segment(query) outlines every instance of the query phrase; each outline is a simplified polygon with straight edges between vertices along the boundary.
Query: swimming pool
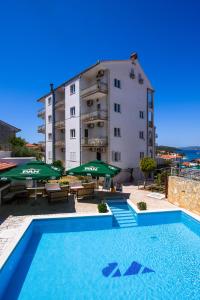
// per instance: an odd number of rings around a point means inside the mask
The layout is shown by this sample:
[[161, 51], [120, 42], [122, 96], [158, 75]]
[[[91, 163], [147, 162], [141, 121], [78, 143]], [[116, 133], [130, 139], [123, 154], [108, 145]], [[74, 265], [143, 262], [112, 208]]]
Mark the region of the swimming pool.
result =
[[[99, 217], [97, 216], [91, 217], [39, 220], [33, 221], [0, 273], [0, 299], [39, 299], [149, 299], [199, 299], [200, 291], [200, 223], [188, 215], [180, 211], [156, 213], [137, 214], [128, 206], [123, 210], [130, 210], [136, 216], [136, 225], [129, 227], [117, 227], [112, 216]], [[114, 203], [115, 208], [121, 209], [121, 203]]]

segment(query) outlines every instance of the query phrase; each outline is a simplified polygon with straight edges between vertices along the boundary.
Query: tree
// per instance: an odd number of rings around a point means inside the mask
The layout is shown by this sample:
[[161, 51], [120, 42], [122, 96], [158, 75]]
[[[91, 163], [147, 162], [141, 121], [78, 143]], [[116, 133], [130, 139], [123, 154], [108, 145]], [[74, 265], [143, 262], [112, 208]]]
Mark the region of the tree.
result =
[[16, 147], [22, 147], [26, 145], [26, 143], [25, 139], [23, 139], [20, 137], [13, 137], [10, 139], [10, 143], [13, 148]]
[[148, 177], [151, 173], [153, 171], [156, 169], [156, 161], [152, 158], [148, 157], [144, 157], [140, 162], [140, 168], [144, 175], [145, 180], [144, 181], [144, 190], [146, 186], [146, 181]]

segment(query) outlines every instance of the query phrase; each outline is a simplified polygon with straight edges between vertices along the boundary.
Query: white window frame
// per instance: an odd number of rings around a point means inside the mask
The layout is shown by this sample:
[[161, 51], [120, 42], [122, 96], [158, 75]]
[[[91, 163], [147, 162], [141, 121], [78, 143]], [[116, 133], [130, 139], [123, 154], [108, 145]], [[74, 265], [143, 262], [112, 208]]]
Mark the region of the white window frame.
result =
[[48, 97], [47, 101], [48, 99], [48, 105], [50, 106], [52, 103], [52, 97]]
[[73, 107], [70, 107], [70, 117], [74, 117], [76, 113], [76, 109], [75, 106], [71, 106]]
[[144, 111], [139, 111], [139, 115], [140, 119], [144, 119]]
[[48, 159], [52, 159], [52, 151], [48, 151]]
[[114, 112], [121, 113], [121, 104], [117, 103], [114, 103]]
[[51, 124], [52, 122], [52, 115], [48, 115], [48, 123]]
[[70, 161], [71, 161], [75, 162], [76, 160], [76, 152], [70, 152]]
[[52, 133], [48, 133], [48, 141], [52, 141]]
[[114, 87], [119, 88], [121, 88], [121, 81], [119, 79], [115, 78], [114, 79]]
[[139, 131], [139, 138], [144, 140], [144, 131]]
[[117, 151], [112, 151], [112, 161], [116, 162], [120, 162], [121, 160], [121, 152]]
[[114, 137], [121, 137], [121, 128], [116, 128], [115, 126], [114, 131]]
[[73, 127], [73, 129], [70, 129], [70, 137], [71, 139], [75, 139], [76, 137], [76, 131]]
[[75, 83], [74, 83], [70, 85], [70, 95], [71, 95], [75, 94], [76, 90], [76, 88]]

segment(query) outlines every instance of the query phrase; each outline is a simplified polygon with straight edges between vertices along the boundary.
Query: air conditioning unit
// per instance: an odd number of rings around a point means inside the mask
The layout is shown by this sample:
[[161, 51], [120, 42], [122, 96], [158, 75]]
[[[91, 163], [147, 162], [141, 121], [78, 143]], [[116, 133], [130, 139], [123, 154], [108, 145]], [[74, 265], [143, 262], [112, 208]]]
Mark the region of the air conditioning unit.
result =
[[96, 77], [99, 78], [104, 76], [104, 70], [99, 70]]
[[94, 124], [92, 123], [91, 123], [86, 126], [89, 128], [94, 128]]
[[98, 122], [97, 125], [97, 127], [104, 127], [104, 122]]
[[87, 100], [87, 106], [89, 106], [89, 107], [93, 105], [93, 100]]

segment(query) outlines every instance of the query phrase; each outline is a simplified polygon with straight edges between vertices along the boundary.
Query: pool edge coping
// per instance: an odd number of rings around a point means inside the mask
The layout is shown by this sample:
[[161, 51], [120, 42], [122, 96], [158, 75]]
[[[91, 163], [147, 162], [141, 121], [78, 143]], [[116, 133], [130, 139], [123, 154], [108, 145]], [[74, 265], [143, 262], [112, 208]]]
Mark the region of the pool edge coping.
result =
[[[34, 220], [41, 220], [56, 219], [73, 218], [77, 218], [82, 217], [80, 218], [89, 217], [108, 217], [113, 215], [107, 203], [110, 202], [117, 202], [115, 201], [117, 200], [113, 199], [105, 198], [106, 202], [108, 211], [107, 213], [91, 213], [93, 214], [86, 213], [82, 214], [78, 213], [70, 213], [50, 215], [28, 216], [27, 217], [22, 226], [17, 230], [17, 234], [15, 236], [8, 244], [3, 251], [2, 255], [0, 257], [0, 272], [15, 249], [22, 238], [24, 234]], [[178, 211], [183, 212], [200, 222], [200, 216], [197, 215], [187, 210], [182, 208], [166, 209], [152, 210], [140, 211], [137, 207], [130, 199], [125, 199], [125, 198], [121, 200], [118, 199], [117, 201], [122, 202], [127, 202], [133, 209], [138, 215], [145, 214], [159, 213], [168, 212], [176, 212]]]

